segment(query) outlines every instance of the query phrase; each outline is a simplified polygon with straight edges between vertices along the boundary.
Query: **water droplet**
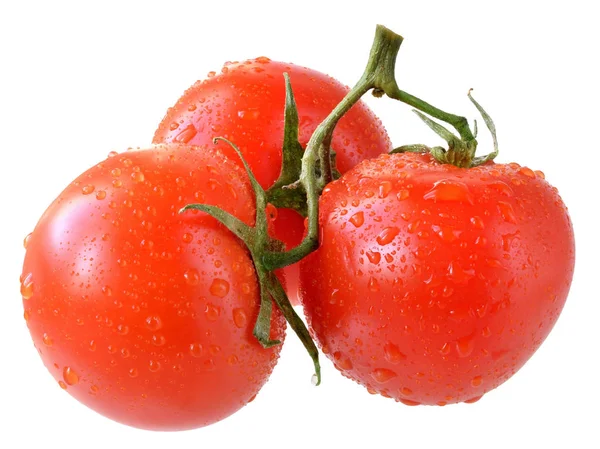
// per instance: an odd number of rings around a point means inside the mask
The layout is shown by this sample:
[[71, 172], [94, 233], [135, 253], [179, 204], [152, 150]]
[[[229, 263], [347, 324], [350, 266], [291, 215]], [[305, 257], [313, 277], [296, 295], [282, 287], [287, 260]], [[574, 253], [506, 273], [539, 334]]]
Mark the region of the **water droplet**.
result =
[[127, 335], [129, 332], [129, 328], [127, 325], [119, 324], [116, 328], [117, 332], [121, 335]]
[[392, 189], [392, 183], [388, 181], [384, 181], [379, 185], [378, 194], [379, 198], [386, 198]]
[[380, 253], [376, 251], [367, 251], [365, 254], [371, 263], [376, 265], [379, 264], [379, 263], [381, 259], [381, 253]]
[[484, 229], [485, 226], [483, 221], [480, 217], [476, 216], [475, 216], [470, 218], [470, 221], [473, 226], [478, 229]]
[[353, 225], [357, 228], [363, 225], [364, 221], [364, 214], [361, 210], [352, 215], [349, 220]]
[[184, 276], [185, 279], [187, 284], [191, 286], [194, 286], [198, 284], [200, 278], [199, 274], [197, 270], [193, 268], [192, 268], [185, 271]]
[[545, 179], [545, 175], [542, 171], [538, 170], [536, 170], [533, 172], [537, 175], [536, 176], [542, 179]]
[[23, 246], [26, 250], [32, 235], [32, 233], [30, 233], [24, 238], [23, 242]]
[[145, 321], [147, 328], [151, 330], [155, 331], [161, 328], [162, 328], [162, 322], [159, 316], [153, 315], [155, 316], [148, 316]]
[[242, 120], [246, 120], [249, 121], [258, 119], [260, 115], [260, 110], [257, 108], [249, 108], [246, 110], [242, 110], [238, 111], [238, 117], [242, 119]]
[[99, 200], [104, 200], [106, 197], [106, 191], [102, 190], [98, 190], [96, 194], [96, 199]]
[[481, 396], [476, 396], [467, 400], [464, 401], [464, 403], [466, 403], [470, 404], [474, 403], [478, 401], [482, 398], [483, 395], [479, 395]]
[[182, 240], [186, 243], [191, 243], [193, 241], [193, 237], [192, 235], [188, 233], [184, 233], [182, 237]]
[[474, 204], [472, 196], [467, 185], [458, 181], [444, 179], [434, 183], [433, 188], [425, 194], [423, 198], [426, 200], [433, 200], [434, 202], [441, 201], [446, 201], [467, 202], [470, 204]]
[[416, 406], [421, 405], [419, 402], [403, 398], [399, 398], [398, 400], [405, 405], [410, 406]]
[[108, 286], [103, 286], [101, 290], [104, 295], [108, 297], [112, 296], [112, 289]]
[[522, 174], [526, 176], [531, 178], [535, 178], [536, 175], [535, 175], [534, 171], [527, 167], [522, 167], [517, 171]]
[[87, 195], [88, 195], [94, 192], [95, 188], [95, 186], [91, 185], [86, 185], [82, 187], [82, 194]]
[[468, 335], [468, 336], [461, 338], [456, 341], [456, 349], [459, 356], [463, 358], [470, 356], [473, 351], [475, 343], [473, 335]]
[[338, 369], [343, 370], [350, 370], [354, 367], [350, 359], [342, 353], [339, 351], [337, 351], [333, 353], [334, 361], [335, 364]]
[[247, 319], [247, 318], [246, 314], [244, 310], [240, 308], [237, 308], [233, 310], [233, 319], [235, 324], [238, 328], [242, 328], [246, 325]]
[[76, 385], [79, 381], [79, 377], [71, 367], [66, 366], [63, 370], [63, 378], [67, 385], [71, 386]]
[[179, 123], [175, 122], [173, 122], [169, 125], [169, 129], [172, 131], [176, 130], [179, 126]]
[[399, 233], [400, 229], [396, 227], [385, 227], [380, 233], [375, 240], [379, 243], [378, 244], [383, 246], [391, 243], [394, 239]]
[[45, 345], [50, 347], [51, 346], [53, 345], [53, 340], [49, 337], [47, 333], [45, 333], [43, 334], [43, 338], [42, 340]]
[[473, 269], [464, 270], [458, 263], [459, 262], [451, 261], [447, 268], [447, 277], [457, 284], [465, 284], [476, 275]]
[[59, 381], [58, 383], [61, 389], [65, 390], [67, 389], [67, 385], [62, 381]]
[[33, 295], [34, 291], [34, 284], [32, 280], [32, 273], [30, 273], [23, 277], [23, 278], [21, 282], [20, 290], [22, 297], [26, 300], [30, 299]]
[[222, 279], [217, 278], [213, 280], [209, 290], [211, 294], [220, 298], [225, 297], [228, 293], [230, 288], [230, 284], [226, 281]]
[[159, 334], [153, 334], [151, 338], [152, 344], [156, 346], [162, 346], [166, 343], [166, 339], [163, 335]]
[[143, 182], [145, 180], [145, 176], [144, 175], [141, 171], [134, 171], [133, 173], [132, 171], [131, 177], [134, 182], [139, 183]]
[[497, 191], [498, 192], [502, 195], [507, 197], [511, 197], [513, 195], [513, 191], [509, 185], [501, 181], [495, 181], [490, 184], [490, 187]]
[[154, 360], [150, 360], [149, 363], [148, 367], [151, 372], [156, 372], [160, 370], [161, 366], [160, 362]]
[[137, 377], [139, 374], [138, 370], [135, 368], [130, 368], [128, 372], [129, 376], [133, 378]]
[[207, 304], [205, 311], [206, 316], [209, 321], [216, 321], [220, 315], [220, 308], [216, 306], [211, 304]]
[[481, 334], [482, 336], [487, 338], [487, 337], [491, 336], [492, 333], [490, 328], [487, 326], [482, 329]]
[[371, 374], [371, 375], [375, 381], [382, 384], [385, 383], [389, 381], [393, 378], [397, 376], [397, 375], [394, 371], [384, 368], [379, 368], [374, 370]]
[[477, 387], [481, 385], [483, 381], [482, 376], [476, 376], [471, 380], [471, 384], [473, 387]]
[[197, 132], [196, 128], [191, 124], [184, 129], [180, 132], [174, 137], [173, 141], [179, 143], [188, 143], [196, 136]]
[[410, 194], [409, 190], [405, 189], [401, 189], [396, 195], [398, 200], [402, 201], [407, 199], [410, 195]]
[[498, 209], [501, 215], [504, 220], [510, 223], [517, 223], [517, 219], [513, 208], [511, 204], [505, 202], [499, 201], [497, 204]]
[[97, 345], [95, 341], [93, 340], [91, 340], [88, 346], [89, 350], [93, 352], [94, 351], [97, 349]]
[[376, 278], [372, 277], [371, 277], [369, 281], [369, 290], [372, 292], [376, 292], [380, 291], [379, 283]]
[[413, 394], [413, 391], [409, 388], [407, 387], [403, 387], [400, 389], [400, 393], [405, 396], [409, 396]]
[[446, 342], [446, 343], [443, 344], [439, 351], [442, 355], [446, 355], [450, 353], [451, 348], [450, 344]]
[[260, 56], [255, 59], [255, 62], [262, 64], [266, 64], [271, 62], [271, 58], [270, 60], [269, 58], [264, 56]]
[[197, 358], [202, 356], [203, 352], [203, 348], [202, 344], [198, 343], [191, 343], [189, 349], [192, 356]]
[[398, 347], [392, 343], [389, 342], [384, 345], [384, 353], [385, 359], [389, 362], [393, 364], [397, 364], [406, 359], [406, 355], [400, 351]]

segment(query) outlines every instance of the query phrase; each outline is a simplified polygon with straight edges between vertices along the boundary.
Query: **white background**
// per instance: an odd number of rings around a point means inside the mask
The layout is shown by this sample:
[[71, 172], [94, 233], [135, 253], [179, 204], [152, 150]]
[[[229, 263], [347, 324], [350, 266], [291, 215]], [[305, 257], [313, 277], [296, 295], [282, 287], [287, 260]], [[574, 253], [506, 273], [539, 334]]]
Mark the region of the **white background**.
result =
[[[304, 447], [442, 448], [600, 447], [598, 431], [600, 321], [598, 209], [600, 195], [598, 176], [599, 29], [593, 1], [495, 1], [366, 1], [362, 7], [347, 1], [255, 1], [73, 2], [2, 1], [0, 8], [0, 343], [0, 448], [42, 447], [49, 448]], [[472, 118], [477, 115], [465, 96], [469, 88], [495, 119], [501, 147], [499, 162], [515, 161], [545, 172], [548, 181], [559, 188], [574, 221], [577, 249], [576, 276], [564, 312], [544, 345], [518, 374], [476, 404], [441, 407], [409, 407], [372, 395], [339, 375], [325, 359], [322, 387], [311, 387], [311, 364], [294, 338], [288, 338], [276, 370], [255, 401], [231, 417], [208, 428], [178, 433], [157, 433], [125, 427], [95, 414], [63, 392], [44, 368], [33, 347], [23, 319], [18, 279], [24, 254], [22, 240], [51, 201], [78, 174], [105, 157], [109, 151], [147, 145], [165, 111], [191, 83], [227, 62], [261, 55], [318, 69], [350, 85], [361, 75], [376, 23], [383, 23], [405, 37], [396, 71], [400, 87], [441, 107]], [[370, 98], [366, 100], [383, 120], [395, 144], [436, 142], [434, 137], [402, 104]], [[491, 150], [482, 128], [480, 151]]]

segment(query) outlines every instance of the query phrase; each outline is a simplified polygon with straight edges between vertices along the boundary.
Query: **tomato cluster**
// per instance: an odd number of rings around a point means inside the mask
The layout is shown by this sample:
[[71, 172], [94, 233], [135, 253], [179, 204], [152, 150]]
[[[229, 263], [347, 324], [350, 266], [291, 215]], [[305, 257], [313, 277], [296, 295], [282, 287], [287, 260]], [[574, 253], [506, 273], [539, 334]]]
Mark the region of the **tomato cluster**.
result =
[[[567, 296], [574, 268], [574, 234], [565, 205], [540, 172], [514, 164], [497, 164], [490, 160], [458, 168], [441, 150], [389, 154], [392, 147], [382, 124], [362, 102], [348, 108], [332, 134], [314, 143], [317, 128], [349, 91], [339, 82], [316, 71], [263, 58], [226, 64], [221, 72], [193, 85], [167, 113], [155, 133], [153, 147], [113, 154], [78, 177], [51, 204], [25, 242], [26, 251], [21, 280], [25, 320], [40, 356], [60, 387], [91, 408], [112, 419], [135, 427], [163, 430], [191, 429], [217, 422], [252, 401], [273, 370], [285, 337], [286, 319], [298, 333], [287, 298], [264, 279], [271, 272], [253, 244], [262, 235], [267, 249], [284, 254], [309, 242], [311, 220], [318, 220], [318, 249], [277, 273], [293, 303], [298, 295], [312, 337], [339, 370], [371, 391], [410, 405], [473, 402], [514, 374], [543, 342], [559, 316]], [[301, 181], [317, 176], [327, 180], [318, 201], [318, 214], [268, 205], [269, 229], [262, 229], [260, 192], [276, 183], [282, 169], [282, 144], [287, 130], [285, 72], [291, 79], [298, 116], [297, 142], [304, 148], [335, 151], [335, 170], [341, 177], [333, 181], [304, 163]], [[212, 208], [210, 214], [185, 207], [198, 202]], [[242, 160], [226, 142], [212, 143], [215, 137], [226, 138], [238, 147]], [[257, 338], [260, 330], [267, 330], [268, 344]], [[261, 319], [268, 304], [266, 321]]]

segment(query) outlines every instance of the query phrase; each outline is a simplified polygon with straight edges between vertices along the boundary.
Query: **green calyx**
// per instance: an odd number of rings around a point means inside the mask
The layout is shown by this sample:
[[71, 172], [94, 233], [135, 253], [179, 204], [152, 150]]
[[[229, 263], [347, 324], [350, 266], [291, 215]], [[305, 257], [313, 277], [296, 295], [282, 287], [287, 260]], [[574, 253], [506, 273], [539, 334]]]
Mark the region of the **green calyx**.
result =
[[[448, 150], [438, 146], [431, 148], [425, 145], [418, 144], [412, 145], [407, 145], [396, 148], [391, 153], [415, 152], [420, 153], [430, 153], [439, 163], [446, 164], [452, 164], [458, 167], [465, 168], [476, 167], [494, 159], [498, 154], [498, 145], [495, 126], [490, 116], [472, 96], [470, 89], [468, 96], [471, 101], [481, 114], [487, 127], [491, 134], [493, 139], [494, 150], [490, 153], [484, 156], [476, 157], [477, 142], [476, 138], [477, 134], [477, 121], [474, 122], [474, 130], [472, 134], [469, 128], [468, 134], [462, 127], [455, 128], [462, 134], [460, 138], [444, 127], [416, 109], [412, 109], [428, 126], [448, 143]], [[466, 123], [466, 118], [464, 122], [460, 120], [454, 122], [462, 124]]]
[[[466, 118], [445, 112], [399, 89], [395, 77], [395, 62], [403, 37], [378, 24], [366, 68], [360, 79], [328, 116], [315, 130], [304, 150], [298, 140], [299, 119], [289, 76], [284, 74], [286, 89], [282, 167], [279, 178], [267, 192], [259, 185], [237, 147], [231, 142], [223, 138], [214, 139], [226, 141], [239, 155], [247, 172], [256, 197], [256, 218], [254, 227], [249, 226], [230, 214], [216, 207], [202, 204], [193, 204], [186, 206], [182, 210], [194, 209], [203, 211], [217, 219], [246, 244], [253, 260], [260, 287], [260, 310], [254, 329], [254, 335], [265, 348], [277, 345], [279, 341], [270, 339], [272, 306], [274, 302], [304, 345], [314, 364], [317, 386], [321, 380], [318, 351], [304, 323], [296, 313], [274, 271], [299, 261], [319, 247], [319, 198], [325, 186], [338, 177], [339, 173], [335, 169], [335, 154], [330, 148], [334, 130], [338, 122], [363, 95], [370, 91], [377, 97], [387, 96], [412, 106], [417, 114], [428, 126], [448, 143], [448, 148], [419, 145], [407, 145], [396, 148], [392, 153], [412, 152], [429, 153], [439, 162], [465, 168], [477, 166], [494, 159], [498, 153], [498, 147], [494, 123], [489, 116], [468, 92], [468, 97], [479, 111], [493, 137], [494, 151], [486, 156], [476, 157], [477, 141], [477, 122], [472, 132]], [[297, 247], [285, 251], [282, 244], [268, 236], [266, 210], [268, 202], [276, 207], [292, 208], [307, 218], [307, 231], [303, 240]], [[452, 126], [458, 132], [457, 136], [433, 119], [440, 120]]]

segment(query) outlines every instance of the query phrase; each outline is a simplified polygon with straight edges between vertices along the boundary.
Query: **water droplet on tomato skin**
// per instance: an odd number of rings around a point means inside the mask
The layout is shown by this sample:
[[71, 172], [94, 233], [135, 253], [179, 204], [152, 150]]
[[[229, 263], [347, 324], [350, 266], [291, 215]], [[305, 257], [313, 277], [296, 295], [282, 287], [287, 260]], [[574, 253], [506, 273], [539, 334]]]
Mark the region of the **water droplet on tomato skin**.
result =
[[158, 372], [161, 368], [161, 364], [159, 361], [151, 360], [149, 362], [148, 369], [152, 372]]
[[233, 310], [233, 316], [234, 324], [239, 328], [244, 328], [247, 322], [247, 318], [246, 314], [244, 310], [240, 308], [237, 308]]
[[67, 385], [71, 386], [76, 385], [79, 381], [79, 377], [75, 371], [71, 368], [71, 367], [67, 366], [63, 369], [63, 378]]
[[435, 202], [439, 201], [462, 202], [466, 202], [470, 204], [474, 204], [473, 198], [467, 185], [458, 181], [444, 179], [434, 183], [434, 187], [424, 195], [423, 199], [428, 200], [432, 200]]
[[188, 143], [196, 136], [197, 132], [196, 127], [195, 129], [194, 125], [190, 124], [180, 132], [174, 137], [173, 141], [177, 143], [184, 143], [184, 144]]
[[214, 278], [209, 289], [210, 293], [214, 296], [221, 298], [225, 297], [229, 293], [230, 285], [227, 281], [223, 280], [224, 279]]
[[210, 321], [215, 321], [219, 318], [220, 314], [220, 309], [219, 307], [212, 304], [207, 304], [205, 311], [206, 318]]
[[377, 368], [371, 373], [371, 377], [377, 382], [381, 384], [383, 384], [389, 381], [393, 378], [397, 376], [397, 375], [398, 374], [391, 370], [384, 368]]
[[471, 404], [476, 402], [480, 400], [483, 396], [484, 395], [481, 395], [465, 400], [464, 403]]
[[196, 358], [201, 357], [203, 353], [203, 348], [202, 344], [198, 343], [194, 343], [190, 344], [189, 349], [191, 355]]
[[482, 376], [475, 376], [471, 381], [472, 388], [473, 387], [477, 387], [481, 385], [483, 381], [483, 380]]
[[82, 187], [82, 191], [81, 189], [83, 195], [88, 195], [94, 192], [95, 188], [95, 186], [91, 185], [86, 185]]
[[517, 219], [513, 208], [511, 204], [504, 202], [500, 201], [497, 203], [497, 207], [503, 219], [507, 222], [515, 224], [517, 223]]
[[408, 406], [417, 406], [422, 404], [419, 402], [403, 398], [399, 398], [398, 401]]
[[193, 268], [189, 269], [184, 272], [184, 277], [188, 285], [193, 286], [198, 285], [200, 277], [200, 276], [197, 270]]
[[44, 344], [45, 345], [49, 347], [53, 345], [53, 340], [49, 337], [47, 333], [44, 333], [43, 336], [42, 340]]
[[399, 201], [403, 201], [409, 198], [410, 194], [409, 190], [405, 189], [401, 189], [396, 195], [396, 196]]
[[535, 178], [536, 176], [534, 171], [527, 167], [522, 167], [517, 171], [520, 173], [526, 176], [526, 177]]
[[151, 330], [154, 331], [158, 330], [163, 327], [162, 326], [162, 322], [160, 317], [156, 315], [152, 315], [154, 316], [148, 316], [145, 321], [146, 327]]
[[58, 383], [61, 389], [65, 390], [67, 389], [67, 385], [63, 381], [59, 381]]
[[32, 273], [29, 273], [23, 277], [21, 282], [20, 291], [22, 298], [26, 300], [30, 299], [33, 295], [34, 291], [34, 284], [32, 278], [33, 277]]
[[342, 353], [340, 351], [336, 351], [333, 355], [334, 359], [334, 363], [337, 368], [342, 371], [345, 371], [353, 369], [353, 365], [350, 359]]
[[135, 368], [130, 368], [128, 372], [128, 375], [133, 378], [137, 377], [139, 375], [139, 371]]
[[353, 225], [357, 228], [361, 227], [364, 223], [364, 214], [361, 210], [352, 215], [349, 220]]
[[473, 335], [469, 335], [456, 341], [456, 350], [459, 356], [459, 357], [463, 358], [467, 357], [472, 354], [475, 344], [474, 340]]
[[400, 229], [396, 227], [385, 227], [376, 238], [377, 243], [382, 246], [384, 246], [392, 242], [396, 236], [400, 233]]
[[406, 360], [407, 356], [399, 350], [397, 346], [389, 342], [384, 345], [384, 356], [387, 361], [393, 364], [397, 364], [402, 361]]
[[153, 334], [151, 338], [151, 341], [154, 346], [164, 346], [166, 342], [166, 338], [163, 335], [159, 334]]
[[32, 235], [32, 233], [30, 233], [24, 238], [23, 243], [24, 250], [25, 249], [27, 249], [27, 247]]

